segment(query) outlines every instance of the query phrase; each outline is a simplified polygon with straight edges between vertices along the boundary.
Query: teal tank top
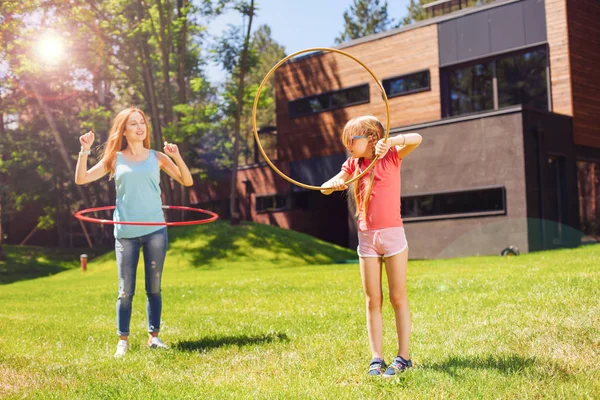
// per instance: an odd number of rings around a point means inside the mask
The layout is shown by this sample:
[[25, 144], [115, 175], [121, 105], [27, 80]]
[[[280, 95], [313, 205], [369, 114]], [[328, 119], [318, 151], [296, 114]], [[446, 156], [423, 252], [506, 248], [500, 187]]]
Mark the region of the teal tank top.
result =
[[[127, 160], [120, 152], [116, 153], [115, 175], [114, 175], [116, 190], [116, 208], [113, 214], [113, 221], [160, 222], [165, 222], [162, 206], [160, 183], [160, 167], [154, 150], [151, 150], [146, 160], [136, 162]], [[125, 225], [115, 224], [114, 233], [115, 238], [135, 238], [152, 233], [165, 227], [158, 225], [147, 226], [139, 225]]]

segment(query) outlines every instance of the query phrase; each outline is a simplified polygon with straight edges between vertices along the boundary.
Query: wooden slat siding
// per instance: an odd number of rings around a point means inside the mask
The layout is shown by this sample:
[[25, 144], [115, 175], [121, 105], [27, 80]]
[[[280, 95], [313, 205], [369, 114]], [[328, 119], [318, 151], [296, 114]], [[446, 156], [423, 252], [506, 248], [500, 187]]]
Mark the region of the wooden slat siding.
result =
[[[385, 123], [385, 109], [380, 90], [369, 74], [357, 63], [353, 60], [338, 54], [330, 53], [311, 57], [281, 66], [276, 74], [276, 87], [278, 142], [278, 153], [280, 160], [298, 160], [344, 152], [339, 136], [344, 125], [351, 118], [363, 115], [375, 115]], [[441, 114], [439, 78], [439, 64], [437, 26], [431, 25], [377, 40], [342, 49], [365, 63], [374, 73], [381, 80], [409, 73], [425, 70], [430, 70], [431, 91], [423, 92], [389, 99], [391, 114], [391, 127], [395, 127], [439, 119]], [[333, 90], [355, 86], [368, 83], [370, 87], [370, 102], [333, 111], [290, 119], [288, 113], [288, 101]]]
[[[256, 214], [256, 196], [272, 195], [277, 194], [285, 196], [290, 192], [290, 184], [278, 175], [268, 166], [256, 166], [258, 167], [239, 170], [238, 173], [237, 188], [240, 200], [242, 219], [250, 219], [256, 222], [274, 225], [284, 228], [289, 228], [289, 220], [283, 212]], [[246, 198], [246, 186], [244, 181], [248, 180], [252, 183], [253, 189], [250, 206], [251, 214], [251, 219], [246, 214], [246, 209], [247, 205]], [[275, 165], [283, 172], [289, 175], [289, 163], [276, 162]]]
[[567, 9], [566, 0], [545, 0], [545, 5], [547, 36], [549, 51], [552, 103], [552, 111], [558, 113], [573, 116], [572, 91], [569, 52], [569, 47], [567, 21]]
[[600, 147], [600, 13], [600, 2], [587, 0], [568, 0], [567, 5], [570, 57], [573, 98], [573, 120], [574, 142], [579, 145], [594, 147]]

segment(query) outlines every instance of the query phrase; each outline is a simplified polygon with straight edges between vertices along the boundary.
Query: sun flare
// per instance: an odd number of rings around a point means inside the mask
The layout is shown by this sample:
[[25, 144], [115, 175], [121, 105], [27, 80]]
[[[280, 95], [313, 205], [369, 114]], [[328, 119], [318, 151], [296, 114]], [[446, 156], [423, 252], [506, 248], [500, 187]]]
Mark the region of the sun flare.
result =
[[47, 34], [38, 40], [36, 48], [39, 56], [41, 60], [47, 63], [52, 64], [58, 64], [64, 57], [65, 50], [64, 43], [63, 39], [55, 34]]

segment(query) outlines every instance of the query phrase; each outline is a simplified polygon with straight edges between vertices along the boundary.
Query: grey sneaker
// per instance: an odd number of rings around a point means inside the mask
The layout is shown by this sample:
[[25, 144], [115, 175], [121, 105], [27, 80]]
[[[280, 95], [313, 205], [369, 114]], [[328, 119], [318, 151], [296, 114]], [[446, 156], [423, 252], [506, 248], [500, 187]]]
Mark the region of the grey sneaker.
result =
[[373, 358], [369, 364], [369, 368], [368, 375], [373, 376], [380, 376], [383, 372], [383, 371], [386, 367], [384, 360], [379, 358]]
[[147, 346], [149, 348], [155, 349], [157, 348], [164, 349], [168, 349], [168, 346], [163, 343], [159, 337], [153, 337], [148, 341]]
[[128, 349], [128, 341], [126, 340], [119, 340], [116, 351], [114, 355], [114, 357], [118, 359], [122, 357], [127, 353]]
[[397, 355], [392, 363], [391, 363], [383, 374], [383, 377], [389, 378], [394, 376], [400, 373], [405, 371], [407, 369], [412, 367], [412, 363], [411, 359], [407, 360]]

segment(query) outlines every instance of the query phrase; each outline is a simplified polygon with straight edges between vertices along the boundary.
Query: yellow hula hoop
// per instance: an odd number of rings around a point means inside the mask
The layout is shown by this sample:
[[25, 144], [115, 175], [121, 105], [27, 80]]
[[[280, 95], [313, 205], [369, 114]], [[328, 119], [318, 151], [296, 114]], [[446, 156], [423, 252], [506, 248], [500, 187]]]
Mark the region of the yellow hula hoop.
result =
[[[385, 104], [386, 110], [386, 123], [385, 127], [384, 142], [388, 139], [390, 127], [390, 111], [388, 99], [385, 90], [377, 77], [365, 64], [355, 57], [348, 53], [334, 48], [308, 48], [296, 52], [284, 58], [275, 65], [267, 74], [261, 83], [256, 94], [253, 106], [252, 115], [252, 122], [253, 132], [259, 149], [266, 162], [280, 176], [291, 183], [306, 189], [313, 190], [322, 190], [322, 186], [314, 186], [305, 184], [297, 181], [289, 177], [279, 170], [272, 162], [266, 154], [258, 136], [256, 116], [258, 103], [260, 95], [264, 86], [273, 73], [284, 63], [290, 59], [304, 53], [317, 51], [332, 52], [341, 54], [352, 59], [361, 65], [373, 78], [381, 90]], [[376, 157], [370, 165], [361, 173], [345, 183], [350, 184], [356, 181], [366, 174], [370, 169], [374, 167], [378, 157]]]

